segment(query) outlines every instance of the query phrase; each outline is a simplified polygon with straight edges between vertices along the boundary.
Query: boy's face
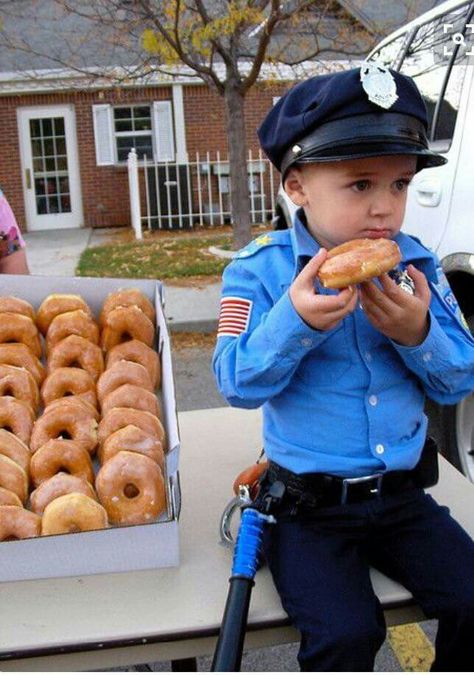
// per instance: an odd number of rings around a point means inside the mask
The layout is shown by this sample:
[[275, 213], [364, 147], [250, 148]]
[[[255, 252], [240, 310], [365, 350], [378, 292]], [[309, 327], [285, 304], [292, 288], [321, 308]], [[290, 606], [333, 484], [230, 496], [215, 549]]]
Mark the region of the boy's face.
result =
[[416, 170], [416, 157], [402, 155], [349, 160], [303, 165], [290, 169], [284, 183], [285, 190], [295, 204], [304, 208], [310, 232], [320, 245], [328, 249], [350, 240], [358, 238], [393, 238], [400, 232], [405, 210], [408, 185]]

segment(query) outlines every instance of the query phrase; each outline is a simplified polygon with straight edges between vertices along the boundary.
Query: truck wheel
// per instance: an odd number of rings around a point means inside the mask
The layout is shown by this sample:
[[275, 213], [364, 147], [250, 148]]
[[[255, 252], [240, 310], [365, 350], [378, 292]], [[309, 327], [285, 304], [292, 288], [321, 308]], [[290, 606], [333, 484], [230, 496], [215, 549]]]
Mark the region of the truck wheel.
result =
[[[444, 406], [442, 417], [444, 435], [444, 453], [446, 458], [472, 482], [474, 482], [474, 395], [472, 393], [456, 405], [452, 406]], [[474, 314], [466, 318], [470, 329], [474, 333]]]

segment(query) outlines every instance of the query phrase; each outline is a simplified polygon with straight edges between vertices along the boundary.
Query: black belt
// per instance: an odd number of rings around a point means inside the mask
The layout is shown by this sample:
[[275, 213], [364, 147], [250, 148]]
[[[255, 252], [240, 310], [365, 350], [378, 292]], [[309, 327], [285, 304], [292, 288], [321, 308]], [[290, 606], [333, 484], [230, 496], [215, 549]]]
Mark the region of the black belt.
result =
[[272, 483], [279, 481], [285, 485], [286, 495], [293, 498], [298, 503], [312, 507], [329, 506], [361, 502], [379, 498], [386, 495], [395, 494], [407, 489], [416, 487], [418, 483], [415, 479], [415, 470], [395, 471], [354, 478], [343, 478], [332, 475], [320, 473], [296, 474], [271, 461], [267, 473], [267, 479]]

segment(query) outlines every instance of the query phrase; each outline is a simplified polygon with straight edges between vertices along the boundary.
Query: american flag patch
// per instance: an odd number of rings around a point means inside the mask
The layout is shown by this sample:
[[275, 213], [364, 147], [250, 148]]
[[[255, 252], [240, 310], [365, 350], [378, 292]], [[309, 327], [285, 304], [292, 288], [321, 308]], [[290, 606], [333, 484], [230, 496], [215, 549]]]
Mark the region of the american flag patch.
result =
[[226, 336], [230, 336], [235, 337], [246, 331], [249, 323], [251, 309], [254, 302], [244, 298], [234, 297], [227, 297], [221, 298], [220, 312], [217, 337]]

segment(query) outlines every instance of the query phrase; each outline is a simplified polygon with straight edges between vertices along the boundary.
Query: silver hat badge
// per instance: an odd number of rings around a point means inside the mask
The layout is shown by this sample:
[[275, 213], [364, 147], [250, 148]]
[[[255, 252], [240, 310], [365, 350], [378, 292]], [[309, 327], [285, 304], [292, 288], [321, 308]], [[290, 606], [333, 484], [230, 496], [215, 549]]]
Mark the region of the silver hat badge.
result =
[[367, 93], [369, 100], [383, 108], [388, 109], [397, 101], [398, 97], [396, 90], [396, 83], [392, 74], [386, 67], [374, 62], [365, 62], [360, 71], [360, 77], [364, 91]]

